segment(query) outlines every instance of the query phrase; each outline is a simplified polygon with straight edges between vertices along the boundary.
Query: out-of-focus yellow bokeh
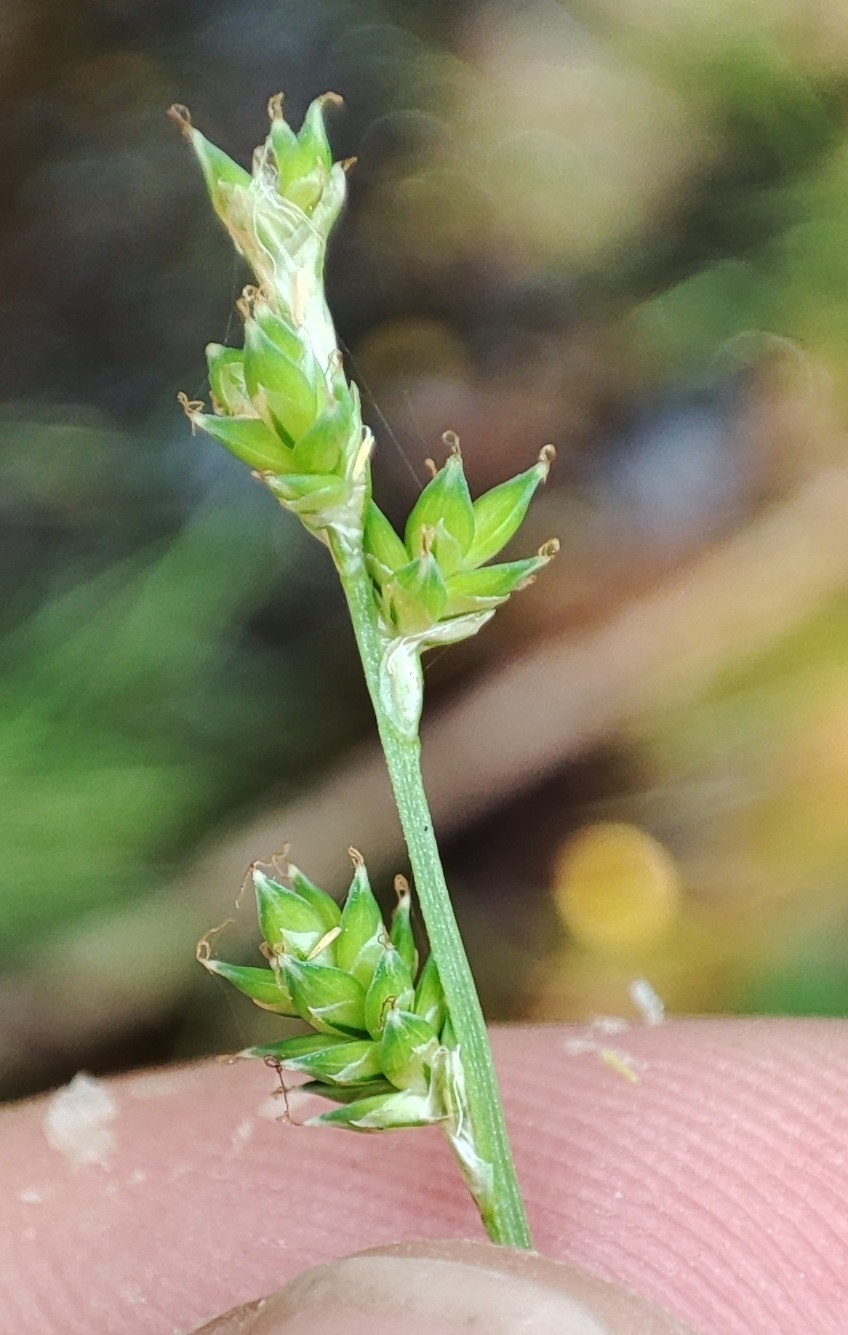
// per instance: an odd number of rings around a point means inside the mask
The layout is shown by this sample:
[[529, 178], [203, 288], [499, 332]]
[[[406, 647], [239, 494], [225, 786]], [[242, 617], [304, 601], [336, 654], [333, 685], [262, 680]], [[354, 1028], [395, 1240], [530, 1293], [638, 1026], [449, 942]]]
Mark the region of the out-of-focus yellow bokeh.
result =
[[604, 822], [589, 826], [565, 844], [554, 865], [553, 884], [554, 901], [566, 929], [577, 946], [602, 956], [638, 955], [661, 943], [668, 935], [679, 912], [680, 890], [678, 871], [664, 847], [642, 829], [624, 823]]

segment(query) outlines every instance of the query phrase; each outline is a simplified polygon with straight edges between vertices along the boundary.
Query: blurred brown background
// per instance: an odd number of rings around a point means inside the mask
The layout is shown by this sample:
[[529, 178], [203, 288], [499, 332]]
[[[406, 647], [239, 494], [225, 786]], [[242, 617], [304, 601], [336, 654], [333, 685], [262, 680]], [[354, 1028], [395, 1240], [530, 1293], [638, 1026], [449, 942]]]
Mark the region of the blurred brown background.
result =
[[[424, 758], [451, 883], [488, 1014], [495, 1020], [633, 1014], [627, 984], [647, 976], [671, 1010], [848, 1013], [848, 20], [843, 0], [585, 0], [421, 0], [3, 0], [0, 4], [0, 229], [0, 654], [0, 1092], [8, 1098], [61, 1082], [80, 1067], [99, 1072], [239, 1047], [274, 1024], [196, 967], [194, 941], [229, 913], [248, 863], [283, 847], [331, 891], [345, 889], [348, 844], [362, 848], [381, 893], [406, 864], [340, 597], [324, 552], [212, 441], [191, 440], [175, 392], [203, 393], [204, 343], [239, 336], [231, 306], [245, 279], [208, 207], [197, 169], [162, 113], [172, 100], [188, 103], [201, 129], [246, 164], [265, 131], [265, 100], [283, 88], [292, 121], [326, 88], [345, 95], [331, 127], [338, 155], [360, 158], [329, 265], [330, 304], [378, 439], [377, 498], [401, 522], [448, 427], [459, 432], [474, 492], [528, 466], [549, 439], [560, 459], [519, 543], [525, 551], [558, 534], [561, 557], [477, 639], [430, 661]], [[247, 904], [221, 953], [254, 959], [256, 928]]]

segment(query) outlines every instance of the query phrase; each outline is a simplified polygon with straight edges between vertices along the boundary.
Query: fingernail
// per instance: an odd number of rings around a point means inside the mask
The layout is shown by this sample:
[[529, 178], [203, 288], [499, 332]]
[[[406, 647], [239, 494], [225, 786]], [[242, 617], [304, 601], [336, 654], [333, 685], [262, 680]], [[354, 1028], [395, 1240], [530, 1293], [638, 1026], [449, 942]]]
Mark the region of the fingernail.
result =
[[457, 1335], [478, 1329], [492, 1335], [606, 1335], [691, 1335], [686, 1328], [636, 1295], [544, 1257], [476, 1243], [448, 1242], [397, 1245], [336, 1261], [301, 1274], [277, 1294], [208, 1325], [197, 1335], [399, 1335]]

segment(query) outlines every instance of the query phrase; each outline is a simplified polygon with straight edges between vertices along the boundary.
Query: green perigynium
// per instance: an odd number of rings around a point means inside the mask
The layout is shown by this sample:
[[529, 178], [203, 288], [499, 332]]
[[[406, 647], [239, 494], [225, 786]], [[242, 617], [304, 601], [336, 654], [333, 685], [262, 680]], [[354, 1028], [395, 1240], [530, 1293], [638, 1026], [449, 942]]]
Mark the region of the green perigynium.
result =
[[256, 869], [254, 880], [267, 969], [226, 964], [201, 951], [203, 963], [267, 1010], [305, 1021], [312, 1033], [252, 1051], [308, 1078], [307, 1088], [337, 1104], [315, 1121], [365, 1132], [438, 1123], [446, 1130], [493, 1241], [526, 1247], [532, 1244], [511, 1155], [485, 1024], [447, 890], [420, 772], [419, 724], [423, 698], [422, 652], [475, 635], [499, 606], [549, 562], [558, 545], [551, 541], [528, 559], [496, 561], [524, 521], [532, 496], [547, 476], [555, 451], [547, 445], [532, 468], [473, 501], [456, 438], [448, 432], [449, 455], [414, 505], [401, 537], [371, 498], [372, 435], [362, 421], [358, 391], [346, 376], [324, 290], [324, 263], [328, 238], [346, 199], [346, 164], [333, 162], [324, 124], [324, 108], [338, 99], [331, 94], [312, 102], [298, 133], [283, 118], [281, 95], [269, 102], [270, 129], [247, 172], [196, 130], [185, 107], [170, 110], [199, 159], [212, 205], [256, 278], [236, 304], [244, 325], [243, 347], [207, 346], [211, 409], [180, 396], [193, 427], [210, 434], [246, 465], [330, 550], [346, 597], [409, 852], [431, 952], [421, 970], [411, 924], [409, 891], [403, 883], [390, 927], [384, 925], [360, 858], [343, 908], [293, 866], [282, 883]]
[[267, 967], [235, 966], [212, 957], [205, 939], [197, 955], [207, 969], [225, 979], [261, 1007], [305, 1022], [314, 1032], [246, 1049], [242, 1055], [264, 1059], [291, 1073], [308, 1077], [302, 1088], [339, 1106], [311, 1119], [309, 1125], [330, 1124], [361, 1132], [440, 1124], [454, 1147], [465, 1172], [471, 1163], [477, 1195], [489, 1189], [485, 1166], [477, 1162], [467, 1135], [468, 1116], [460, 1058], [433, 955], [419, 972], [411, 920], [411, 892], [402, 877], [397, 879], [398, 900], [389, 927], [385, 925], [360, 855], [351, 849], [355, 872], [342, 910], [328, 894], [308, 882], [298, 868], [288, 865], [280, 881], [254, 866], [252, 875]]

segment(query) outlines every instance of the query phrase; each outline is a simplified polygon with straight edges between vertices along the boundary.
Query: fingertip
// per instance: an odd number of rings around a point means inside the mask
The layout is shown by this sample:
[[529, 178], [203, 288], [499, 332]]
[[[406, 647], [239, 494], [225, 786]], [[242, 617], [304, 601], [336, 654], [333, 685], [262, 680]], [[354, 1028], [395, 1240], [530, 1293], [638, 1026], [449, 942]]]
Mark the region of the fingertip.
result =
[[535, 1335], [692, 1335], [687, 1328], [634, 1293], [534, 1253], [520, 1252], [483, 1243], [451, 1240], [401, 1244], [362, 1253], [303, 1272], [281, 1291], [248, 1308], [240, 1308], [206, 1324], [196, 1335], [340, 1335], [394, 1335], [401, 1328], [405, 1335], [458, 1335], [473, 1328], [487, 1331], [487, 1335], [515, 1335], [531, 1329]]

